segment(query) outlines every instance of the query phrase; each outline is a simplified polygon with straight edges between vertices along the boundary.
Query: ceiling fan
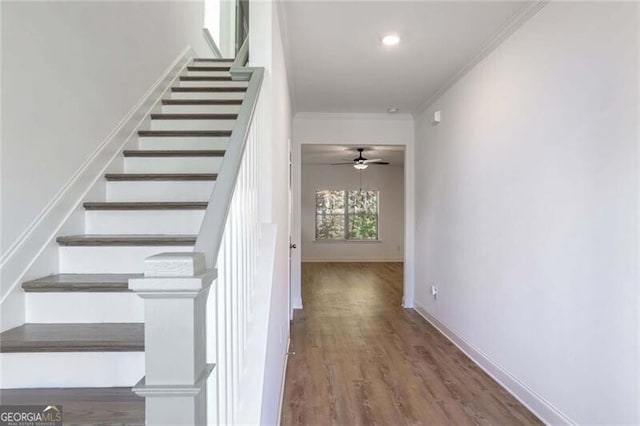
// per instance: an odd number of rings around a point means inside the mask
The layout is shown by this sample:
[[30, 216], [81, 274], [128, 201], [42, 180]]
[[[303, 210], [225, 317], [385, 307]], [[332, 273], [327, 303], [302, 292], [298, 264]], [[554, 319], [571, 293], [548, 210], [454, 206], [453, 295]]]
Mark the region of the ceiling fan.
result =
[[367, 168], [369, 164], [380, 165], [388, 165], [390, 162], [386, 162], [379, 158], [375, 159], [370, 159], [364, 158], [362, 154], [363, 154], [364, 148], [356, 148], [359, 154], [357, 158], [356, 158], [351, 161], [345, 160], [345, 162], [330, 164], [333, 165], [351, 165], [355, 168], [359, 170], [363, 170]]

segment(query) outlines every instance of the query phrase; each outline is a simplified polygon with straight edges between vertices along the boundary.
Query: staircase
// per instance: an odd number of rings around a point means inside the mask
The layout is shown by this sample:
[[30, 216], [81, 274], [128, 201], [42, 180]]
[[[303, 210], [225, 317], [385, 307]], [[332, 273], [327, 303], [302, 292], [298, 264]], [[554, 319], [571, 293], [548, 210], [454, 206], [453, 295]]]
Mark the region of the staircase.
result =
[[[95, 413], [113, 413], [113, 389], [132, 388], [144, 375], [144, 301], [128, 289], [128, 279], [141, 277], [145, 258], [161, 252], [181, 252], [193, 250], [247, 86], [247, 81], [232, 81], [229, 71], [231, 60], [209, 59], [194, 59], [182, 72], [146, 121], [149, 127], [138, 131], [137, 146], [122, 150], [121, 170], [105, 174], [104, 199], [89, 199], [81, 205], [85, 232], [79, 235], [59, 235], [56, 239], [59, 256], [59, 273], [24, 283], [22, 287], [26, 295], [26, 324], [0, 334], [0, 362], [2, 366], [0, 400], [15, 401], [22, 395], [25, 403], [56, 404], [56, 398], [69, 399], [59, 388], [72, 388], [68, 392], [93, 396], [92, 417], [83, 418], [81, 413], [64, 413], [78, 423], [102, 423], [110, 419], [95, 419]], [[143, 399], [125, 391], [123, 402], [139, 418], [119, 420], [125, 423], [140, 423], [140, 404], [144, 405]], [[102, 398], [111, 406], [100, 408]]]

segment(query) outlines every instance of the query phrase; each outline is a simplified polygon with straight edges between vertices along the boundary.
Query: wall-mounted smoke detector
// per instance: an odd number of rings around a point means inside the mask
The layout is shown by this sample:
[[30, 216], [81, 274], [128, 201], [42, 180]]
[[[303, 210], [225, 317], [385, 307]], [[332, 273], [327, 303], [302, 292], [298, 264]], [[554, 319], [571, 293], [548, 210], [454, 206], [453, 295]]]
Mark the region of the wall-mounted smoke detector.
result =
[[394, 46], [400, 43], [400, 39], [399, 35], [395, 34], [386, 34], [382, 39], [382, 43], [386, 46]]
[[387, 109], [388, 113], [393, 114], [398, 112], [399, 110], [399, 109], [395, 107], [391, 107]]

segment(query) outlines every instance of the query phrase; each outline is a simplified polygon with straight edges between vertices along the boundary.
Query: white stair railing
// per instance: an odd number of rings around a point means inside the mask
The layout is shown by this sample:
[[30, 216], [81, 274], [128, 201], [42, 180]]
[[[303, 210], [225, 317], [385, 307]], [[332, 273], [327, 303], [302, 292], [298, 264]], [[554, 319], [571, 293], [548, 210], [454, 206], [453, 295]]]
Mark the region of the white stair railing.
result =
[[260, 418], [261, 378], [254, 380], [254, 376], [264, 375], [264, 369], [256, 371], [256, 365], [262, 365], [266, 351], [266, 340], [251, 337], [264, 334], [261, 327], [268, 321], [268, 307], [256, 305], [256, 295], [260, 296], [263, 305], [269, 302], [262, 297], [265, 292], [270, 294], [270, 279], [256, 280], [261, 256], [272, 262], [272, 257], [261, 252], [261, 229], [260, 216], [261, 142], [259, 93], [265, 71], [261, 68], [245, 68], [247, 49], [245, 45], [231, 70], [233, 79], [250, 81], [226, 150], [193, 253], [164, 253], [146, 259], [145, 278], [131, 280], [129, 287], [145, 299], [145, 338], [146, 376], [133, 390], [146, 398], [146, 424], [234, 424]]
[[[216, 409], [214, 424], [234, 424], [238, 407], [241, 376], [245, 370], [246, 356], [249, 322], [252, 312], [252, 297], [256, 284], [256, 272], [260, 234], [259, 179], [259, 161], [260, 157], [259, 130], [255, 120], [249, 127], [244, 154], [241, 161], [217, 257], [218, 278], [209, 301], [209, 317], [208, 324], [217, 324], [211, 330], [208, 340], [208, 353], [216, 356], [211, 360], [217, 364], [213, 377], [216, 388], [214, 402]], [[259, 107], [254, 113], [259, 116]]]

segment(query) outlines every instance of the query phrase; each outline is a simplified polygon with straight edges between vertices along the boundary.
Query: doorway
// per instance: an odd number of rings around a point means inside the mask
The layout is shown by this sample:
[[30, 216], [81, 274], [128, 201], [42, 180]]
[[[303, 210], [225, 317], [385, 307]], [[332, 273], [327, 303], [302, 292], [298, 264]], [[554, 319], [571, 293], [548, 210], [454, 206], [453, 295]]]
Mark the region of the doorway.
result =
[[[292, 240], [298, 247], [291, 259], [291, 283], [292, 309], [302, 309], [304, 301], [302, 294], [302, 262], [403, 262], [406, 270], [413, 253], [413, 230], [406, 218], [413, 217], [408, 210], [413, 208], [412, 173], [412, 163], [407, 165], [407, 145], [315, 144], [294, 144], [292, 166], [293, 192]], [[402, 306], [412, 307], [413, 295], [412, 274], [404, 274]], [[357, 167], [359, 158], [366, 159], [366, 167]]]

